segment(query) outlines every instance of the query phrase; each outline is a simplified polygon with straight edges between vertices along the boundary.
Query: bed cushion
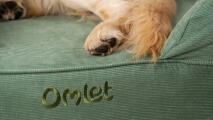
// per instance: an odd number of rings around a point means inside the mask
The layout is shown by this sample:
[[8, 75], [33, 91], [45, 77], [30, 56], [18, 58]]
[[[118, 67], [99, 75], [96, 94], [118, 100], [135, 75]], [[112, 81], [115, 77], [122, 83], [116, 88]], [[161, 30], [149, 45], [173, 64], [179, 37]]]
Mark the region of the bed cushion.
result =
[[0, 120], [68, 120], [105, 120], [103, 119], [124, 120], [209, 120], [213, 119], [213, 58], [212, 54], [213, 46], [213, 25], [211, 24], [213, 20], [213, 1], [209, 0], [177, 0], [178, 4], [177, 15], [174, 21], [174, 29], [169, 38], [163, 50], [163, 53], [159, 61], [155, 64], [150, 64], [150, 59], [148, 58], [135, 61], [131, 59], [131, 55], [124, 51], [119, 52], [109, 56], [103, 57], [90, 56], [83, 48], [83, 44], [86, 37], [92, 29], [97, 23], [89, 22], [79, 22], [78, 18], [59, 16], [53, 16], [7, 22], [0, 22]]

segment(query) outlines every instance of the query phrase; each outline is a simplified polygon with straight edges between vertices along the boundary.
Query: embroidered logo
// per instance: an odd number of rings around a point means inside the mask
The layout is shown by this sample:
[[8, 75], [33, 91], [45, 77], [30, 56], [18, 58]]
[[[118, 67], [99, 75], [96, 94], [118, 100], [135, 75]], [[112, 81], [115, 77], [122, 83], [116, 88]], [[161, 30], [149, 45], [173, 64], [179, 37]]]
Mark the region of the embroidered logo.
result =
[[[82, 93], [80, 90], [76, 90], [66, 89], [63, 91], [62, 98], [57, 88], [53, 87], [48, 87], [44, 92], [42, 96], [42, 103], [45, 107], [50, 108], [54, 108], [58, 106], [61, 102], [61, 99], [63, 104], [66, 108], [68, 106], [67, 97], [68, 96], [70, 96], [70, 99], [75, 99], [73, 98], [77, 97], [77, 102], [76, 100], [75, 104], [78, 105], [81, 103], [82, 99], [85, 104], [89, 104], [90, 102], [100, 102], [103, 98], [108, 101], [111, 101], [113, 99], [113, 95], [110, 96], [109, 94], [109, 90], [112, 89], [112, 88], [107, 81], [106, 81], [104, 85], [104, 89], [102, 91], [102, 88], [98, 86], [93, 86], [88, 92], [88, 85], [86, 84], [84, 85], [83, 94]], [[48, 103], [47, 101], [47, 97], [50, 92], [52, 92], [56, 98], [56, 100], [52, 103]], [[88, 96], [89, 93], [89, 98]], [[89, 100], [90, 97], [90, 101]], [[104, 95], [101, 95], [102, 94]]]

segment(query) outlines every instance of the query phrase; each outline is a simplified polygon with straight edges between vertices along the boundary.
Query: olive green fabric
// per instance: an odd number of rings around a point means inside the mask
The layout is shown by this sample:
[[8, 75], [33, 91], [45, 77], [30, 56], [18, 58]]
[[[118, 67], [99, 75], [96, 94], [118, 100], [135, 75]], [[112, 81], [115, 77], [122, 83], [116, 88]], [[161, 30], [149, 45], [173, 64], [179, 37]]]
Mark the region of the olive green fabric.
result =
[[[150, 64], [150, 59], [132, 60], [131, 55], [124, 51], [118, 52], [112, 55], [104, 57], [90, 56], [83, 48], [85, 38], [97, 23], [89, 22], [78, 22], [78, 18], [74, 18], [59, 16], [53, 16], [6, 22], [0, 22], [0, 120], [75, 120], [102, 120], [106, 119], [121, 120], [213, 120], [213, 79], [213, 23], [213, 0], [177, 0], [178, 5], [177, 10], [177, 14], [174, 20], [174, 29], [164, 47], [162, 55], [156, 64]], [[58, 90], [61, 100], [58, 105], [47, 108], [42, 100], [46, 89], [52, 87]], [[68, 107], [64, 107], [63, 94], [67, 88], [74, 90], [80, 90], [82, 95], [80, 105], [75, 105], [77, 99], [71, 100], [67, 97], [68, 103]], [[95, 102], [91, 99], [90, 90], [98, 86], [102, 89], [101, 95], [102, 99]], [[48, 92], [47, 99], [47, 103], [54, 103], [56, 99], [52, 92]], [[83, 98], [85, 90], [85, 83], [88, 87], [87, 92], [88, 101]], [[106, 86], [108, 82], [108, 96], [113, 96], [113, 98], [107, 100]]]

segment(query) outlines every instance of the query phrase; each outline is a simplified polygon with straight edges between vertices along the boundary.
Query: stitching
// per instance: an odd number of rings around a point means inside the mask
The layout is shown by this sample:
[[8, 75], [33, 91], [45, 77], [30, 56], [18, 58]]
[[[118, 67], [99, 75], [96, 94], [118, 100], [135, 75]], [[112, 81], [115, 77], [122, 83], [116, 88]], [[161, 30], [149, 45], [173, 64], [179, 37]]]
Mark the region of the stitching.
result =
[[[54, 73], [71, 72], [82, 71], [86, 71], [102, 69], [114, 68], [119, 67], [125, 66], [138, 65], [142, 65], [144, 64], [149, 65], [153, 65], [151, 64], [150, 64], [150, 60], [142, 60], [144, 61], [139, 61], [125, 62], [117, 64], [98, 65], [94, 66], [89, 66], [71, 67], [71, 66], [64, 68], [64, 67], [62, 68], [38, 69], [19, 70], [0, 70], [0, 75], [3, 74], [37, 74]], [[209, 66], [213, 67], [213, 61], [202, 61], [194, 59], [195, 60], [160, 60], [155, 64], [166, 64], [168, 63], [173, 64], [171, 63], [181, 64], [192, 65]], [[154, 63], [153, 66], [155, 65]]]

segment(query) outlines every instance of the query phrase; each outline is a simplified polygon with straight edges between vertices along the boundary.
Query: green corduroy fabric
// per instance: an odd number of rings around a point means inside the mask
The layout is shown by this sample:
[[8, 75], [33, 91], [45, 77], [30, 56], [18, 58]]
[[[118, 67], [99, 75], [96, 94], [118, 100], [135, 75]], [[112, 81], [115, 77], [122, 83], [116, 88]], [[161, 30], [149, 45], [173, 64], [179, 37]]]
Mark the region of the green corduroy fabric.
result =
[[[177, 10], [177, 14], [174, 20], [174, 29], [164, 47], [162, 55], [156, 64], [150, 64], [150, 59], [132, 60], [131, 55], [124, 51], [119, 52], [109, 56], [103, 57], [97, 57], [89, 55], [83, 48], [85, 38], [97, 23], [89, 22], [77, 22], [78, 18], [59, 16], [53, 16], [6, 22], [0, 22], [0, 120], [75, 120], [102, 120], [106, 119], [121, 120], [213, 120], [213, 56], [212, 52], [213, 48], [213, 27], [212, 23], [213, 19], [213, 0], [176, 0], [178, 4]], [[57, 88], [59, 92], [61, 100], [57, 106], [50, 108], [44, 106], [42, 100], [45, 90], [49, 87]], [[68, 88], [74, 90], [80, 90], [82, 98], [80, 103], [77, 107], [75, 103], [77, 99], [72, 100], [67, 96], [68, 104], [66, 108], [63, 103], [63, 92]], [[102, 100], [96, 102], [92, 102], [90, 93], [90, 89], [95, 86], [100, 86], [102, 90]], [[113, 88], [108, 91], [109, 96], [113, 95], [112, 100], [107, 101], [104, 88], [106, 81]], [[83, 97], [85, 84], [89, 87], [87, 92], [89, 103], [85, 104]], [[52, 103], [56, 100], [55, 96], [50, 92], [47, 97], [47, 102]]]

